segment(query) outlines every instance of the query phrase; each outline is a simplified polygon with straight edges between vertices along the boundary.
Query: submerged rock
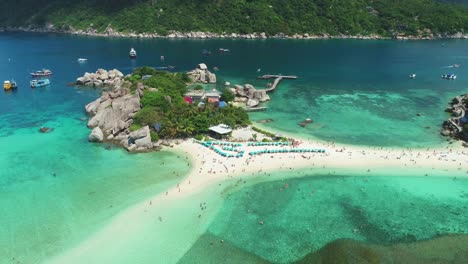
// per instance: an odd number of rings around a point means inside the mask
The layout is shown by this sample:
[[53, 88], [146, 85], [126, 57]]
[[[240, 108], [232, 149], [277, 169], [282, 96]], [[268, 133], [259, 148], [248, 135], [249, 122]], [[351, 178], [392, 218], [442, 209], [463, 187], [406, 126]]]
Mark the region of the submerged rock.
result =
[[298, 125], [304, 127], [308, 124], [313, 123], [313, 120], [309, 118], [308, 118], [303, 121], [298, 123]]
[[52, 131], [54, 129], [47, 127], [41, 127], [39, 130], [39, 132], [44, 133], [48, 133]]
[[257, 121], [257, 123], [268, 123], [273, 122], [273, 119], [264, 119]]

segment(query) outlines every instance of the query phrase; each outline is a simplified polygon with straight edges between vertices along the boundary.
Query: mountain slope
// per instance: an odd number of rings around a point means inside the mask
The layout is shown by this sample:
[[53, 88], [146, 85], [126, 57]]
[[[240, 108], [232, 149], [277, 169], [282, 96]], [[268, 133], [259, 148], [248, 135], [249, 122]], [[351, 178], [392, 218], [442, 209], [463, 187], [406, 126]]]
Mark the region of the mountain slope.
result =
[[411, 35], [421, 35], [422, 30], [429, 30], [434, 33], [452, 34], [458, 32], [468, 32], [468, 8], [460, 5], [430, 0], [312, 0], [100, 0], [3, 0], [0, 4], [0, 26], [23, 26], [27, 25], [42, 26], [49, 22], [59, 29], [87, 29], [90, 25], [101, 32], [110, 24], [114, 30], [122, 32], [156, 32], [164, 34], [171, 30], [186, 32], [190, 31], [229, 32], [241, 33], [264, 32], [268, 34], [284, 33], [289, 34], [295, 33], [328, 34], [334, 35], [343, 34], [352, 35], [361, 34], [365, 35], [374, 34], [389, 36], [396, 32]]

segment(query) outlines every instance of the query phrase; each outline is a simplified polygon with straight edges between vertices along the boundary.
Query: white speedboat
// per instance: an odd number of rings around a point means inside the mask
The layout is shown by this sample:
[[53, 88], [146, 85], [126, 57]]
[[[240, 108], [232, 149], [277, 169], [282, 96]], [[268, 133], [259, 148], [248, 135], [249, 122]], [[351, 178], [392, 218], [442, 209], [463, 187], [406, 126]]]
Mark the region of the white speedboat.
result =
[[411, 74], [408, 76], [412, 79], [414, 79], [416, 76], [416, 74]]
[[80, 63], [83, 63], [87, 62], [88, 59], [84, 58], [79, 58], [76, 60]]
[[454, 74], [444, 74], [441, 76], [443, 79], [454, 80], [458, 77]]
[[137, 57], [137, 53], [136, 53], [135, 49], [131, 48], [130, 53], [129, 51], [129, 56], [131, 59], [135, 59]]

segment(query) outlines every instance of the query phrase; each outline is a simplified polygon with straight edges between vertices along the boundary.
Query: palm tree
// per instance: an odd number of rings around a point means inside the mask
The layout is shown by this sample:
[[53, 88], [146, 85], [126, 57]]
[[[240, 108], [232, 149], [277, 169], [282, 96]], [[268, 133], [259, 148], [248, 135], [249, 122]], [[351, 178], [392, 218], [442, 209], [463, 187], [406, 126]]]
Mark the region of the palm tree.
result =
[[188, 136], [192, 135], [195, 130], [195, 126], [190, 122], [186, 119], [183, 119], [177, 126], [178, 135], [179, 134], [183, 136]]

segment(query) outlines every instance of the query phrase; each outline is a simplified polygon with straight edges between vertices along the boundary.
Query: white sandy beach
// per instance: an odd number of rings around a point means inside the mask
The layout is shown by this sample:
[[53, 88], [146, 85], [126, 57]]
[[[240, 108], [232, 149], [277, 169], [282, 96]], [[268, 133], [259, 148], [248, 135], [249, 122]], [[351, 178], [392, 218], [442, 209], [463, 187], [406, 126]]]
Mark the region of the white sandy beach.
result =
[[[226, 182], [233, 183], [242, 179], [242, 181], [268, 176], [270, 173], [285, 170], [289, 171], [301, 168], [307, 168], [307, 175], [320, 174], [345, 174], [350, 171], [355, 175], [388, 175], [389, 170], [396, 175], [468, 177], [468, 150], [458, 146], [435, 149], [394, 149], [348, 146], [315, 141], [301, 143], [298, 148], [326, 149], [326, 153], [286, 153], [268, 154], [252, 157], [247, 154], [251, 151], [260, 150], [266, 147], [247, 147], [247, 143], [242, 145], [247, 155], [240, 158], [228, 158], [222, 157], [213, 151], [188, 139], [173, 149], [193, 162], [193, 169], [184, 180], [166, 192], [157, 195], [120, 213], [104, 228], [75, 247], [51, 259], [49, 263], [150, 263], [151, 259], [145, 258], [159, 251], [161, 258], [156, 263], [176, 263], [190, 247], [193, 242], [204, 232], [216, 213], [222, 202], [219, 196], [227, 186]], [[113, 258], [115, 252], [130, 251], [131, 253], [117, 259]], [[207, 210], [200, 210], [204, 201], [210, 201]], [[152, 242], [142, 245], [143, 240]], [[297, 177], [305, 175], [298, 172]], [[183, 235], [184, 241], [179, 240]]]

